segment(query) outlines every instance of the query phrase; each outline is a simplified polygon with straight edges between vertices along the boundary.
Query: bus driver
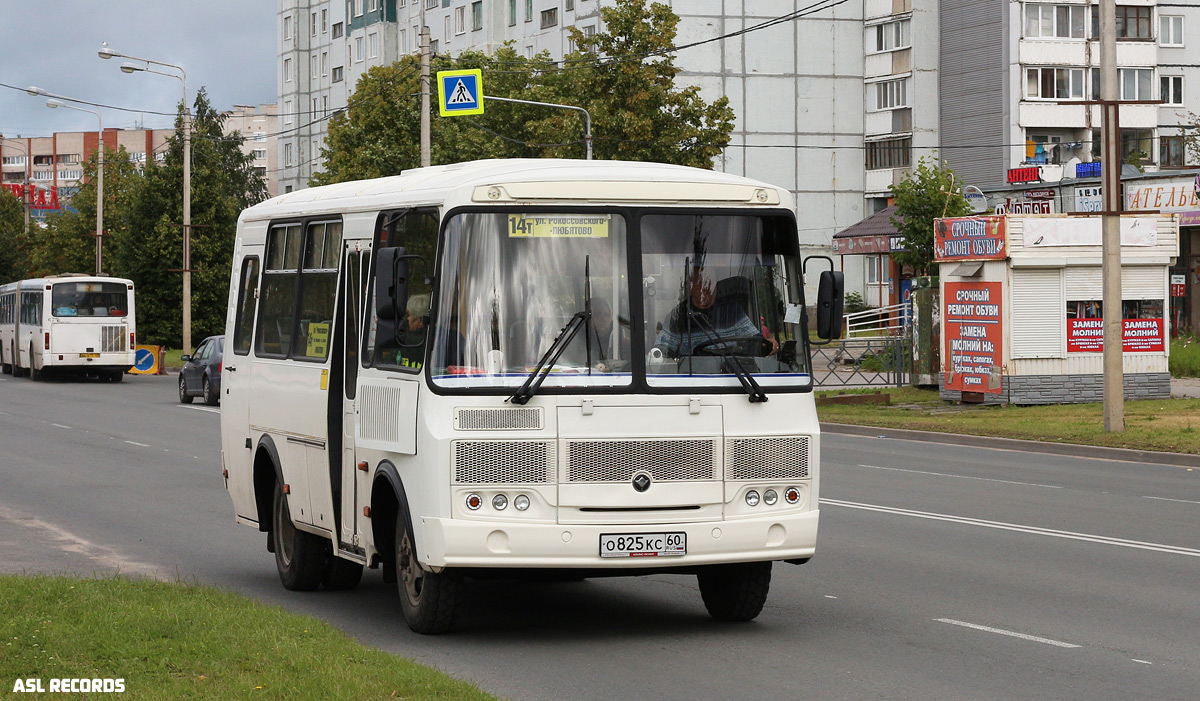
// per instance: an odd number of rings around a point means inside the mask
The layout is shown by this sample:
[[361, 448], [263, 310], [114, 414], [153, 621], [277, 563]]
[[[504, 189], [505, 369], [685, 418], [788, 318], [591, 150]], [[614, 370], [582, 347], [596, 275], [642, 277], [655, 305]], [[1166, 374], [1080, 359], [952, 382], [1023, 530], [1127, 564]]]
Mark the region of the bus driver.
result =
[[[693, 269], [688, 295], [668, 315], [654, 345], [667, 357], [677, 358], [694, 354], [697, 348], [719, 346], [727, 350], [734, 346], [745, 345], [750, 339], [761, 338], [762, 356], [775, 355], [779, 344], [749, 317], [746, 307], [750, 289], [750, 280], [736, 275], [717, 282], [701, 265]], [[715, 344], [716, 339], [740, 340], [741, 344]], [[739, 289], [746, 293], [739, 295]]]

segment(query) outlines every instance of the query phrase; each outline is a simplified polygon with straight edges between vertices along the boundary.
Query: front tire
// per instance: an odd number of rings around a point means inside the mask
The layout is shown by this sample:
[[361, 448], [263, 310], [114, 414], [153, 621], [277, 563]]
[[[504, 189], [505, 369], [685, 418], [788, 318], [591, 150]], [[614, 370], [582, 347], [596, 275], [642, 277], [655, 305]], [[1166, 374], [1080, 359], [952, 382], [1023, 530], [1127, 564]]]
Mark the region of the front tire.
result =
[[769, 590], [772, 562], [760, 562], [708, 566], [698, 576], [698, 583], [705, 606], [711, 616], [718, 620], [743, 622], [753, 620], [763, 609]]
[[326, 570], [326, 544], [315, 535], [296, 529], [291, 517], [286, 497], [280, 483], [276, 481], [273, 501], [272, 536], [277, 569], [283, 586], [288, 590], [301, 591], [315, 590], [320, 586]]
[[213, 392], [208, 377], [202, 377], [202, 397], [205, 404], [209, 406], [216, 406], [219, 402], [219, 396]]
[[180, 403], [185, 404], [191, 404], [194, 398], [187, 393], [185, 378], [182, 373], [179, 374], [178, 393]]
[[404, 617], [411, 630], [420, 634], [440, 634], [448, 631], [453, 624], [461, 577], [449, 569], [437, 574], [422, 569], [416, 557], [415, 541], [408, 523], [407, 509], [402, 505], [396, 519], [395, 554], [396, 578]]

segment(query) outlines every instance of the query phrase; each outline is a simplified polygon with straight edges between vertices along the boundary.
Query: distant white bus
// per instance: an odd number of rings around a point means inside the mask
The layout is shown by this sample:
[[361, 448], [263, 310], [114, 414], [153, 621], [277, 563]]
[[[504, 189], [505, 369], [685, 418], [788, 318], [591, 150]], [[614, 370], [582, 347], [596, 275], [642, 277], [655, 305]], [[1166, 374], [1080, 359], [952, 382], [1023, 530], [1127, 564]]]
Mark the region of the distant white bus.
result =
[[9, 283], [0, 287], [0, 365], [5, 373], [39, 379], [45, 371], [58, 370], [84, 373], [119, 382], [135, 360], [136, 329], [133, 282], [126, 279], [78, 274], [64, 274]]
[[[385, 580], [397, 582], [406, 623], [418, 633], [440, 633], [452, 624], [461, 578], [538, 575], [576, 577], [670, 573], [697, 575], [704, 604], [716, 619], [749, 620], [760, 614], [775, 562], [805, 563], [816, 551], [820, 446], [796, 220], [789, 191], [740, 177], [684, 167], [615, 161], [505, 160], [458, 164], [292, 192], [247, 209], [239, 219], [230, 288], [221, 416], [223, 473], [238, 521], [264, 531], [284, 587], [297, 590], [353, 588], [365, 567], [382, 567]], [[825, 270], [816, 312], [819, 337], [836, 337], [841, 324], [841, 276]]]

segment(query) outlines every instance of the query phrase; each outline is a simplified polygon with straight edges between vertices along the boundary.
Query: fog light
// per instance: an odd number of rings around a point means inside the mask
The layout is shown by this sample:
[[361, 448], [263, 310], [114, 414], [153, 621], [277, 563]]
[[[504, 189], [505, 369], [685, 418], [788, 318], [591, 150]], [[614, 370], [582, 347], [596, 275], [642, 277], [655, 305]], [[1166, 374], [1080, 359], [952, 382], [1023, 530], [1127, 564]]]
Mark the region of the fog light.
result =
[[752, 507], [757, 506], [760, 500], [760, 494], [756, 491], [752, 490], [746, 493], [745, 500], [748, 505]]
[[528, 496], [522, 494], [514, 498], [513, 504], [516, 509], [520, 511], [524, 511], [528, 509], [530, 505], [530, 501]]
[[800, 498], [800, 491], [795, 487], [790, 487], [785, 490], [784, 495], [785, 500], [790, 504], [797, 504]]
[[508, 499], [506, 495], [502, 494], [496, 494], [492, 499], [492, 505], [495, 510], [504, 510], [508, 505]]
[[480, 509], [483, 503], [481, 498], [478, 494], [472, 493], [466, 497], [466, 506], [473, 511]]
[[765, 504], [769, 506], [775, 504], [778, 499], [778, 495], [776, 491], [772, 489], [769, 489], [764, 492], [763, 499]]

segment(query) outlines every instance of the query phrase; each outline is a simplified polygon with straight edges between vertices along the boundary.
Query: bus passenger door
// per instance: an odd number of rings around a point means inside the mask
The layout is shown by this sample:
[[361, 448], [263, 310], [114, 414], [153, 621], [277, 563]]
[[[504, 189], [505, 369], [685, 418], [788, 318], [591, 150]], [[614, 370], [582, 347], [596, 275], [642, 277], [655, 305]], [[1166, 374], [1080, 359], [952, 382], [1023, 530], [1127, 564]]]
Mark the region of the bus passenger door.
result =
[[342, 289], [339, 296], [342, 307], [338, 312], [341, 317], [342, 365], [340, 399], [340, 420], [341, 446], [339, 482], [340, 491], [338, 540], [344, 548], [362, 554], [362, 548], [358, 516], [370, 495], [359, 489], [360, 472], [357, 468], [357, 454], [355, 440], [355, 432], [357, 417], [357, 388], [361, 349], [365, 299], [364, 286], [369, 268], [370, 250], [363, 250], [363, 242], [353, 241], [344, 245]]
[[254, 450], [249, 427], [249, 400], [254, 364], [250, 356], [260, 278], [262, 246], [248, 246], [235, 253], [235, 261], [241, 253], [236, 269], [235, 288], [231, 290], [222, 365], [221, 390], [221, 443], [224, 467], [228, 472], [227, 488], [231, 496], [238, 517], [257, 522], [258, 518], [253, 485], [253, 460]]

